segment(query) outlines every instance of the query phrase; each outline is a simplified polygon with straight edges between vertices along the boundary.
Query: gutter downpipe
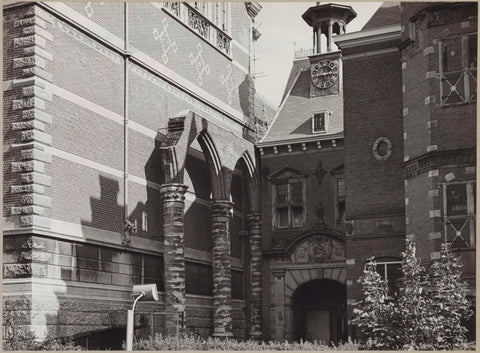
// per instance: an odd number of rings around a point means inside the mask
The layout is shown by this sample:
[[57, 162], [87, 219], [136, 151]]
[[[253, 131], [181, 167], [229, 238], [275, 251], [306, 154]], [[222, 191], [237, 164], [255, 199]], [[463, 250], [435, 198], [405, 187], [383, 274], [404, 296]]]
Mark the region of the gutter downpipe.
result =
[[[129, 78], [128, 66], [131, 55], [128, 45], [128, 14], [128, 2], [124, 2], [124, 47], [125, 51], [124, 58], [124, 126], [124, 209], [125, 213], [124, 216], [125, 220], [124, 229], [125, 229], [124, 233], [130, 233], [132, 225], [129, 220], [129, 173], [129, 159], [128, 155], [129, 151], [128, 149], [129, 145], [129, 96], [128, 94]], [[128, 237], [125, 242], [128, 244], [130, 242]]]

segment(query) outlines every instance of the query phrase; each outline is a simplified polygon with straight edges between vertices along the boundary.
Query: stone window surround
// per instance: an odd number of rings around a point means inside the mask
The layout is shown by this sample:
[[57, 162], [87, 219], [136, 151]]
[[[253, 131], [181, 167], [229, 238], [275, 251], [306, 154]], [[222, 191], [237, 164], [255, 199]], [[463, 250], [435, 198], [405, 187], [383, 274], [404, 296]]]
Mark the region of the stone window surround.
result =
[[[447, 233], [449, 228], [447, 228], [452, 226], [449, 220], [465, 220], [464, 226], [469, 227], [469, 231], [468, 233], [470, 237], [468, 240], [469, 241], [468, 248], [475, 248], [475, 222], [476, 218], [475, 209], [475, 194], [474, 190], [477, 183], [473, 180], [467, 180], [469, 181], [453, 182], [443, 183], [439, 185], [442, 189], [443, 199], [443, 209], [444, 231], [444, 241], [448, 243], [449, 241]], [[465, 216], [449, 216], [447, 208], [447, 190], [448, 186], [452, 186], [455, 185], [466, 185], [467, 215]]]
[[[467, 104], [476, 101], [476, 80], [475, 78], [477, 69], [476, 65], [472, 67], [469, 61], [469, 37], [477, 35], [477, 32], [472, 32], [459, 35], [441, 38], [438, 41], [439, 84], [440, 92], [440, 99], [441, 107], [447, 107], [462, 104]], [[444, 71], [445, 62], [444, 61], [444, 49], [448, 47], [444, 43], [449, 40], [457, 40], [461, 41], [461, 48], [462, 64], [461, 62], [462, 69], [459, 71]], [[451, 91], [458, 92], [454, 88], [457, 83], [463, 84], [463, 93], [464, 97], [461, 97], [462, 102], [447, 102], [448, 98], [451, 94], [451, 92], [445, 92], [444, 85], [445, 81], [450, 87]], [[452, 85], [446, 75], [456, 74], [460, 75]], [[471, 87], [470, 83], [471, 79], [475, 81], [474, 88], [475, 92], [471, 93], [470, 91]], [[462, 95], [460, 91], [457, 95]]]
[[[305, 227], [306, 215], [306, 177], [298, 175], [300, 176], [289, 177], [283, 178], [276, 178], [272, 180], [272, 227], [274, 230], [287, 229], [300, 229]], [[288, 225], [284, 227], [278, 227], [278, 213], [277, 209], [279, 205], [276, 200], [277, 196], [277, 186], [280, 184], [287, 184], [287, 197], [288, 199], [286, 203], [281, 205], [288, 208]], [[295, 203], [295, 205], [292, 205], [291, 198], [291, 184], [293, 184], [293, 181], [299, 181], [302, 185], [302, 203]], [[294, 226], [292, 216], [292, 206], [298, 206], [303, 208], [303, 221], [301, 226]]]

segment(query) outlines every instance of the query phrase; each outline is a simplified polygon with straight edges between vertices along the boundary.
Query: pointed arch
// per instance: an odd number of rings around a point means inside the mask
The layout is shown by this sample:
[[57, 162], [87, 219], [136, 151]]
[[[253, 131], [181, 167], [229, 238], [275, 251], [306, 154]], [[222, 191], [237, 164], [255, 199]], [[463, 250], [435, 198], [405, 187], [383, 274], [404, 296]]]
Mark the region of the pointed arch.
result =
[[241, 157], [244, 161], [248, 171], [251, 179], [256, 183], [256, 177], [255, 179], [256, 173], [255, 166], [251, 157], [247, 150], [242, 155]]
[[214, 200], [228, 200], [226, 193], [226, 191], [222, 165], [221, 160], [214, 142], [210, 135], [206, 129], [204, 129], [198, 134], [197, 139], [201, 147], [206, 159], [209, 166], [211, 176], [212, 190]]

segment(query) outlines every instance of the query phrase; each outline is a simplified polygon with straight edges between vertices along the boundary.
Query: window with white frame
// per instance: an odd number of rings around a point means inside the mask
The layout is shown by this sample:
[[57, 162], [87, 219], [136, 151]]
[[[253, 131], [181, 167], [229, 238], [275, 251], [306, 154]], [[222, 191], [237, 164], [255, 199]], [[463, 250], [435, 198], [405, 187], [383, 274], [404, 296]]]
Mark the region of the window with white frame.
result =
[[278, 180], [273, 184], [273, 226], [278, 229], [289, 228], [296, 228], [303, 227], [305, 222], [305, 185], [304, 178], [288, 178], [290, 179]]
[[476, 101], [477, 85], [477, 33], [472, 33], [463, 35], [446, 38], [439, 40], [440, 91], [441, 99], [441, 105], [445, 106], [468, 103]]
[[326, 132], [327, 125], [330, 112], [327, 111], [314, 114], [312, 120], [312, 132], [315, 133], [322, 133]]
[[387, 280], [388, 287], [391, 294], [395, 293], [398, 289], [398, 282], [401, 276], [401, 261], [375, 261], [377, 265], [376, 270], [380, 275], [382, 279]]
[[444, 215], [445, 237], [445, 241], [449, 244], [451, 248], [471, 248], [475, 247], [475, 220], [476, 208], [475, 204], [476, 192], [476, 183], [472, 181], [467, 182], [449, 183], [443, 185]]

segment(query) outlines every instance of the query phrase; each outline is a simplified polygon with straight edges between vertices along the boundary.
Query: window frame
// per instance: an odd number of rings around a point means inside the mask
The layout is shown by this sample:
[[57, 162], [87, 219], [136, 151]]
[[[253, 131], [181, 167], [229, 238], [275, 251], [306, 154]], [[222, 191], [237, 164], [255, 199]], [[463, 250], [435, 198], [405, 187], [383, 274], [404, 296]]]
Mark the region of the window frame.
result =
[[[476, 32], [472, 32], [459, 35], [442, 38], [438, 40], [438, 62], [439, 68], [438, 70], [440, 98], [441, 107], [447, 107], [476, 102], [477, 88], [476, 78], [477, 66], [478, 65], [470, 66], [470, 37], [479, 35]], [[445, 51], [446, 45], [446, 41], [459, 40], [461, 49], [461, 70], [445, 70], [445, 65], [448, 61], [448, 52]], [[456, 92], [461, 101], [459, 102], [447, 102], [452, 92]], [[457, 91], [456, 89], [452, 91], [452, 87], [457, 86], [457, 83], [463, 83], [463, 98], [461, 92]], [[452, 82], [455, 81], [453, 85], [450, 83], [450, 79], [446, 75], [459, 74], [457, 79], [453, 78]], [[450, 86], [450, 92], [444, 92], [444, 81]], [[476, 60], [478, 64], [478, 56]], [[470, 81], [475, 84], [473, 86]]]
[[[330, 114], [331, 116], [331, 112], [327, 110], [324, 110], [314, 114], [312, 118], [312, 133], [315, 134], [323, 134], [327, 132], [327, 130]], [[315, 130], [315, 119], [317, 115], [323, 115], [324, 119], [323, 124], [324, 129], [322, 130]]]
[[[306, 184], [304, 176], [292, 176], [285, 178], [279, 178], [272, 181], [272, 228], [276, 230], [295, 229], [300, 229], [305, 227], [306, 219]], [[292, 202], [292, 190], [291, 185], [299, 182], [302, 186], [302, 202]], [[277, 186], [287, 184], [287, 201], [284, 203], [277, 203], [277, 197], [278, 193]], [[292, 207], [302, 207], [302, 225], [294, 225]], [[279, 221], [280, 219], [278, 209], [287, 207], [287, 226], [279, 226]]]
[[[345, 177], [344, 173], [339, 173], [334, 175], [333, 182], [334, 193], [335, 224], [338, 226], [345, 227], [345, 220], [346, 198], [346, 188]], [[339, 180], [343, 180], [345, 192], [345, 196], [341, 197], [340, 198], [338, 184]], [[343, 221], [342, 221], [340, 213], [340, 209], [339, 204], [341, 203], [345, 204], [344, 205], [344, 214]]]
[[[442, 188], [443, 200], [443, 211], [444, 233], [444, 242], [448, 244], [450, 248], [459, 235], [468, 247], [462, 248], [451, 248], [454, 249], [476, 249], [475, 239], [476, 233], [475, 225], [476, 217], [475, 201], [476, 180], [468, 180], [466, 181], [444, 183], [440, 184]], [[465, 185], [466, 209], [466, 215], [448, 215], [448, 207], [447, 190], [449, 186], [453, 186], [455, 185]], [[453, 225], [452, 221], [459, 221], [465, 221], [464, 226], [468, 226], [468, 239], [469, 243], [467, 244], [461, 234], [462, 227], [459, 232]], [[453, 227], [457, 233], [451, 242], [448, 238], [448, 227]]]
[[[378, 270], [378, 269], [380, 265], [385, 266], [384, 268], [384, 272], [385, 276], [382, 279], [387, 281], [387, 285], [391, 294], [392, 294], [393, 288], [389, 286], [388, 277], [388, 265], [402, 265], [402, 261], [400, 260], [395, 259], [389, 260], [384, 260], [380, 259], [378, 260], [374, 259], [373, 261], [376, 265], [375, 270], [381, 277], [381, 275]], [[368, 260], [365, 264], [364, 262], [364, 269], [367, 264], [368, 264]], [[398, 277], [399, 281], [400, 277]], [[391, 258], [393, 257], [388, 257]]]

